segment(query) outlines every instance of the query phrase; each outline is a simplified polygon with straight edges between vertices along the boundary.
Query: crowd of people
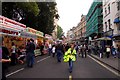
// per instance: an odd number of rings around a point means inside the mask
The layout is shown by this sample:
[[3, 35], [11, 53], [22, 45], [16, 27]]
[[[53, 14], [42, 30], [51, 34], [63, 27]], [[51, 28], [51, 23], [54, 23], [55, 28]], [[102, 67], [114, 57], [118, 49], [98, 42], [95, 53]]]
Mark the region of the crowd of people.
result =
[[115, 58], [120, 58], [120, 45], [117, 45], [116, 49], [114, 46], [106, 45], [105, 47], [99, 46], [96, 45], [96, 46], [91, 45], [90, 50], [92, 51], [90, 52], [96, 55], [99, 55], [100, 58], [105, 58], [103, 57], [109, 58], [111, 56]]
[[23, 64], [25, 61], [25, 59], [28, 67], [33, 67], [34, 61], [34, 57], [35, 57], [34, 53], [35, 47], [34, 40], [32, 39], [28, 40], [27, 43], [26, 47], [25, 48], [19, 47], [19, 48], [14, 44], [16, 43], [12, 42], [12, 46], [10, 52], [6, 46], [4, 46], [5, 42], [4, 44], [4, 39], [2, 36], [1, 40], [2, 38], [2, 44], [0, 44], [1, 46], [0, 51], [1, 51], [0, 55], [1, 53], [0, 57], [1, 59], [0, 60], [2, 63], [2, 80], [6, 80], [6, 76], [5, 75], [6, 71], [11, 64], [13, 66], [20, 63], [21, 64]]
[[[96, 44], [95, 46], [91, 45], [83, 44], [79, 44], [74, 42], [70, 43], [65, 43], [64, 45], [61, 41], [57, 41], [59, 42], [56, 42], [56, 44], [50, 44], [46, 46], [45, 44], [41, 44], [41, 46], [39, 46], [41, 54], [43, 55], [44, 53], [48, 53], [48, 56], [51, 56], [51, 54], [53, 58], [55, 57], [57, 58], [57, 62], [61, 64], [62, 58], [64, 62], [68, 62], [69, 64], [69, 71], [71, 74], [73, 67], [73, 62], [76, 61], [77, 56], [78, 57], [86, 58], [88, 54], [94, 53], [95, 55], [99, 55], [101, 59], [102, 58], [103, 58], [105, 52], [106, 57], [109, 58], [110, 54], [115, 58], [117, 57], [120, 58], [120, 46], [117, 45], [117, 48], [114, 48], [112, 45], [111, 47], [107, 45], [107, 46], [103, 48], [104, 47], [98, 47]], [[36, 47], [35, 48], [34, 40], [32, 39], [28, 40], [25, 48], [21, 47], [17, 47], [14, 42], [12, 42], [11, 55], [10, 54], [7, 48], [7, 47], [4, 46], [4, 39], [1, 41], [3, 41], [2, 46], [2, 60], [3, 66], [2, 64], [3, 68], [2, 66], [3, 70], [2, 68], [3, 80], [7, 79], [5, 77], [5, 70], [7, 69], [8, 65], [9, 62], [11, 65], [15, 65], [19, 63], [21, 64], [25, 63], [26, 60], [27, 67], [28, 67], [32, 68], [34, 64], [35, 60], [34, 62], [35, 55], [34, 51]], [[45, 47], [47, 51], [46, 52], [44, 51]]]

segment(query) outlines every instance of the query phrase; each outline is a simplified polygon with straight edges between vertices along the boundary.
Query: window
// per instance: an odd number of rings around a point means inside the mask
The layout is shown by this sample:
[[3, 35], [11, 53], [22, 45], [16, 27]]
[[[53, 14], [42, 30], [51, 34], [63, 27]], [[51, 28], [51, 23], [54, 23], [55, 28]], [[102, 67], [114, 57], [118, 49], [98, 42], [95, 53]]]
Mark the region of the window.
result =
[[120, 1], [118, 1], [117, 4], [117, 9], [119, 12], [120, 8]]
[[105, 22], [105, 31], [107, 31], [107, 22]]
[[110, 18], [108, 21], [109, 29], [111, 29], [111, 27]]
[[105, 7], [105, 17], [107, 14], [107, 9]]
[[110, 13], [110, 3], [108, 6], [108, 13]]

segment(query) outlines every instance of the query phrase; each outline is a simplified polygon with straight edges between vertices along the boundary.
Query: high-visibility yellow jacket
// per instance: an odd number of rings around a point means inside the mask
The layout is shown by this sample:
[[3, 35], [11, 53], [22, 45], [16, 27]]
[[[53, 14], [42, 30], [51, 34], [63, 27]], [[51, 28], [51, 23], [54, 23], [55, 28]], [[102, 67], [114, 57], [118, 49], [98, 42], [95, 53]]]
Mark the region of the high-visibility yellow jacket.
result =
[[71, 53], [71, 48], [69, 48], [68, 51], [66, 51], [63, 58], [64, 60], [64, 62], [68, 62], [70, 58], [72, 61], [76, 61], [76, 50], [74, 48], [72, 52]]

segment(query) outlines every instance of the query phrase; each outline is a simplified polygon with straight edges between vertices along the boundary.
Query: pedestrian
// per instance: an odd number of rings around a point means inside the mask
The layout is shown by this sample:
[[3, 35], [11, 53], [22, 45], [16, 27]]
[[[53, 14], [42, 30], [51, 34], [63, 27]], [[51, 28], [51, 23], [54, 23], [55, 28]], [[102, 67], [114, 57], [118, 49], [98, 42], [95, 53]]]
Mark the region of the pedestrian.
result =
[[111, 51], [109, 46], [107, 44], [106, 49], [106, 57], [109, 58], [110, 52]]
[[11, 65], [16, 65], [17, 61], [17, 54], [16, 49], [17, 49], [14, 43], [15, 42], [12, 42], [11, 55]]
[[78, 45], [79, 44], [76, 44], [75, 47], [76, 52], [78, 53], [78, 48], [79, 50]]
[[120, 58], [120, 45], [117, 45], [116, 52], [118, 56], [119, 60]]
[[68, 50], [70, 47], [68, 43], [65, 45], [65, 52], [68, 51]]
[[100, 58], [103, 58], [103, 49], [102, 45], [99, 49], [99, 54]]
[[40, 49], [41, 55], [45, 54], [43, 52], [44, 48], [44, 44], [42, 43], [41, 47], [40, 45]]
[[84, 45], [84, 50], [85, 48], [84, 54], [85, 59], [87, 57], [88, 49], [88, 45], [86, 45], [88, 44]]
[[57, 59], [58, 62], [61, 62], [61, 59], [64, 52], [63, 46], [61, 42], [59, 42], [56, 47]]
[[17, 58], [19, 63], [22, 64], [24, 63], [25, 54], [22, 53], [21, 48], [18, 48], [18, 53], [17, 51], [18, 57]]
[[116, 50], [114, 46], [112, 46], [111, 49], [113, 57], [116, 58]]
[[53, 45], [52, 50], [53, 57], [54, 57], [56, 52], [56, 48], [55, 45]]
[[50, 43], [48, 47], [49, 57], [51, 55], [52, 51], [52, 45]]
[[4, 46], [4, 40], [3, 43], [2, 47], [0, 47], [0, 54], [1, 54], [0, 58], [3, 58], [1, 59], [0, 60], [1, 63], [2, 61], [2, 79], [0, 80], [6, 80], [6, 71], [8, 68], [8, 66], [11, 61], [9, 57], [10, 54], [7, 47]]
[[71, 48], [69, 48], [67, 52], [66, 51], [64, 55], [63, 59], [64, 57], [64, 62], [69, 62], [69, 72], [71, 73], [73, 69], [73, 61], [76, 61], [76, 50], [74, 48], [74, 43], [71, 43]]
[[29, 67], [33, 67], [35, 54], [34, 55], [35, 46], [34, 41], [35, 40], [32, 39], [28, 40], [28, 42], [26, 46], [26, 51], [27, 63], [28, 68]]

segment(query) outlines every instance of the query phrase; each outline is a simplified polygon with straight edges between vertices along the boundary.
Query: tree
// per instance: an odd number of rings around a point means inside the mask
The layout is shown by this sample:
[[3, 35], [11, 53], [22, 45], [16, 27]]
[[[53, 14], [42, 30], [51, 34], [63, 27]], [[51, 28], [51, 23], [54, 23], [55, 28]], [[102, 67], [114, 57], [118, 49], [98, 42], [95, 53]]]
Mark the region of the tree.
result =
[[6, 17], [14, 20], [24, 24], [28, 27], [34, 28], [36, 23], [36, 17], [39, 13], [40, 10], [36, 2], [3, 2], [2, 5], [2, 15]]
[[63, 34], [63, 30], [58, 24], [57, 29], [57, 38], [62, 39]]
[[38, 2], [39, 7], [41, 11], [40, 12], [38, 18], [38, 23], [37, 27], [38, 29], [46, 34], [51, 34], [53, 31], [55, 27], [54, 22], [54, 18], [59, 18], [55, 16], [59, 14], [56, 14], [57, 10], [55, 9], [56, 3], [54, 2], [43, 2], [45, 3]]
[[9, 18], [17, 21], [24, 24], [28, 27], [34, 28], [35, 29], [39, 31], [41, 31], [46, 34], [51, 34], [53, 31], [55, 27], [54, 24], [54, 20], [55, 18], [59, 18], [59, 16], [56, 12], [58, 11], [54, 8], [56, 7], [56, 2], [13, 2], [7, 3], [9, 2], [3, 2], [2, 5], [2, 13], [3, 13], [2, 15]]

